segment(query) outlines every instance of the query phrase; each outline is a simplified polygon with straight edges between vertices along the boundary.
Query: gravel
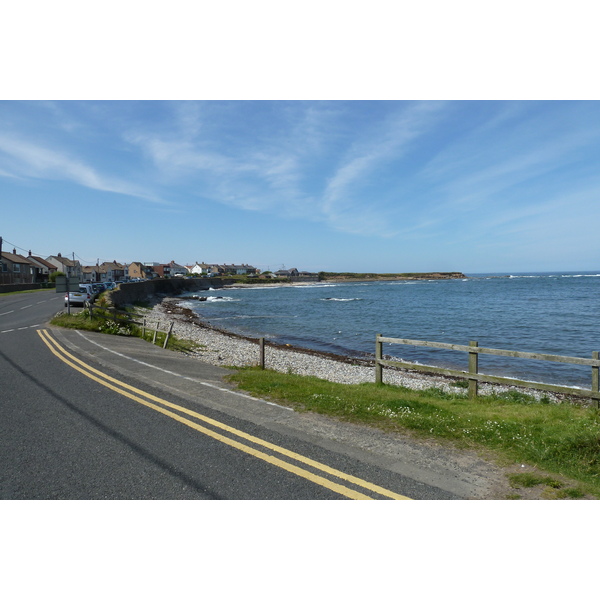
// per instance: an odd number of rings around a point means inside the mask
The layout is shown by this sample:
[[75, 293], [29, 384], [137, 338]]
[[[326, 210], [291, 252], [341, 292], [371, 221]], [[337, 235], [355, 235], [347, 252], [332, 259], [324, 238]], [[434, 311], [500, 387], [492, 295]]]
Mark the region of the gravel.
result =
[[[164, 325], [173, 322], [173, 334], [179, 338], [189, 340], [198, 344], [199, 348], [191, 352], [191, 355], [202, 361], [219, 366], [250, 366], [259, 364], [259, 347], [257, 342], [226, 331], [220, 330], [202, 321], [196, 313], [179, 305], [178, 298], [165, 298], [151, 309], [142, 310], [148, 322], [158, 322]], [[265, 368], [287, 373], [313, 376], [330, 381], [345, 384], [356, 384], [375, 381], [374, 363], [365, 359], [355, 359], [286, 346], [276, 346], [267, 342], [265, 346]], [[435, 388], [454, 393], [467, 393], [465, 390], [452, 385], [455, 381], [450, 378], [388, 368], [383, 369], [383, 382], [416, 390]], [[483, 395], [519, 389], [511, 386], [494, 385], [482, 383], [479, 387], [479, 393]], [[561, 402], [560, 396], [547, 392], [520, 389], [538, 400], [544, 396], [555, 402]]]

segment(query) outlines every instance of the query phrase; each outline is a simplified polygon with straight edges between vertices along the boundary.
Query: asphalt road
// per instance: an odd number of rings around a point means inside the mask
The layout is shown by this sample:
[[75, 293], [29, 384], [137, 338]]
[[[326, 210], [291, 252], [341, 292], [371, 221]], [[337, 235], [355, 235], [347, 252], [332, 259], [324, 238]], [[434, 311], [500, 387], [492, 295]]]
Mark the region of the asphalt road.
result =
[[137, 339], [51, 328], [46, 322], [63, 307], [63, 295], [47, 291], [0, 297], [0, 495], [1, 499], [452, 499], [481, 497], [489, 483], [487, 466], [476, 459], [468, 465], [435, 449], [421, 449], [365, 428], [340, 424], [315, 415], [301, 414], [242, 394], [223, 382], [224, 370], [162, 349]]

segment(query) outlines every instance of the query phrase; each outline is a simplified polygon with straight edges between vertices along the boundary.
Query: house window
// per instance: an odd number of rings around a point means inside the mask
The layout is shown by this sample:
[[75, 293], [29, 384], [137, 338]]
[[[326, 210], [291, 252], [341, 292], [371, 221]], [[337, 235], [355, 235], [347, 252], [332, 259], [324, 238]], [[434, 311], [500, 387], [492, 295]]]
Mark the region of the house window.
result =
[[15, 264], [17, 263], [13, 264], [13, 271], [16, 273], [20, 273], [20, 264]]

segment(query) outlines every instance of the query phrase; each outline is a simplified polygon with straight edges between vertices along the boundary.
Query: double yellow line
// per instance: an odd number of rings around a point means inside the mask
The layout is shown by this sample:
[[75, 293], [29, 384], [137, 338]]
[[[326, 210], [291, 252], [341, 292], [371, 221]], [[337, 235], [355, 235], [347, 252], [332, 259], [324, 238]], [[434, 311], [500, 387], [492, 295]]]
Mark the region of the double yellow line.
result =
[[[251, 435], [191, 410], [165, 400], [113, 378], [90, 366], [68, 352], [53, 338], [47, 330], [38, 330], [38, 334], [53, 354], [63, 362], [89, 378], [118, 393], [225, 444], [269, 463], [351, 499], [375, 499], [373, 497], [287, 461], [267, 453], [201, 425], [197, 421], [201, 422], [251, 443], [310, 467], [315, 470], [381, 496], [394, 499], [410, 499], [384, 488], [340, 471], [301, 455]], [[196, 422], [181, 415], [192, 417]]]

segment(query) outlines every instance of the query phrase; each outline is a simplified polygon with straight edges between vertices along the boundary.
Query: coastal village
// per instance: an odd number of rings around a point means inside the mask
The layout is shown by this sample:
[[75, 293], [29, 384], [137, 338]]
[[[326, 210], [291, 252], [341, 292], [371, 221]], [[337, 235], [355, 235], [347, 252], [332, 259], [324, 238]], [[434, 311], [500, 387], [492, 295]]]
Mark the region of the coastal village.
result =
[[294, 278], [317, 277], [318, 274], [300, 271], [296, 268], [262, 272], [249, 264], [212, 264], [196, 262], [192, 265], [181, 265], [173, 261], [167, 263], [143, 262], [120, 263], [116, 261], [99, 263], [86, 267], [73, 255], [71, 259], [59, 253], [45, 258], [33, 255], [30, 250], [27, 256], [19, 254], [14, 247], [11, 252], [1, 252], [0, 285], [43, 284], [52, 280], [55, 273], [61, 273], [70, 278], [77, 278], [82, 282], [94, 283], [144, 281], [158, 278], [207, 277], [216, 277], [238, 275], [260, 279]]
[[18, 254], [16, 247], [9, 251], [2, 251], [2, 239], [0, 236], [0, 285], [43, 285], [52, 282], [57, 273], [77, 279], [82, 283], [133, 282], [147, 281], [160, 278], [225, 277], [240, 276], [250, 279], [308, 282], [322, 279], [333, 280], [352, 280], [358, 277], [363, 280], [392, 278], [413, 279], [463, 279], [467, 276], [460, 272], [442, 273], [438, 272], [430, 273], [378, 274], [372, 273], [314, 273], [293, 268], [289, 269], [284, 268], [274, 271], [263, 271], [249, 264], [223, 264], [196, 262], [192, 265], [182, 265], [172, 261], [165, 263], [136, 261], [129, 263], [99, 261], [94, 265], [83, 265], [75, 257], [75, 253], [71, 253], [71, 257], [58, 253], [45, 258], [34, 255], [29, 251], [26, 255]]

